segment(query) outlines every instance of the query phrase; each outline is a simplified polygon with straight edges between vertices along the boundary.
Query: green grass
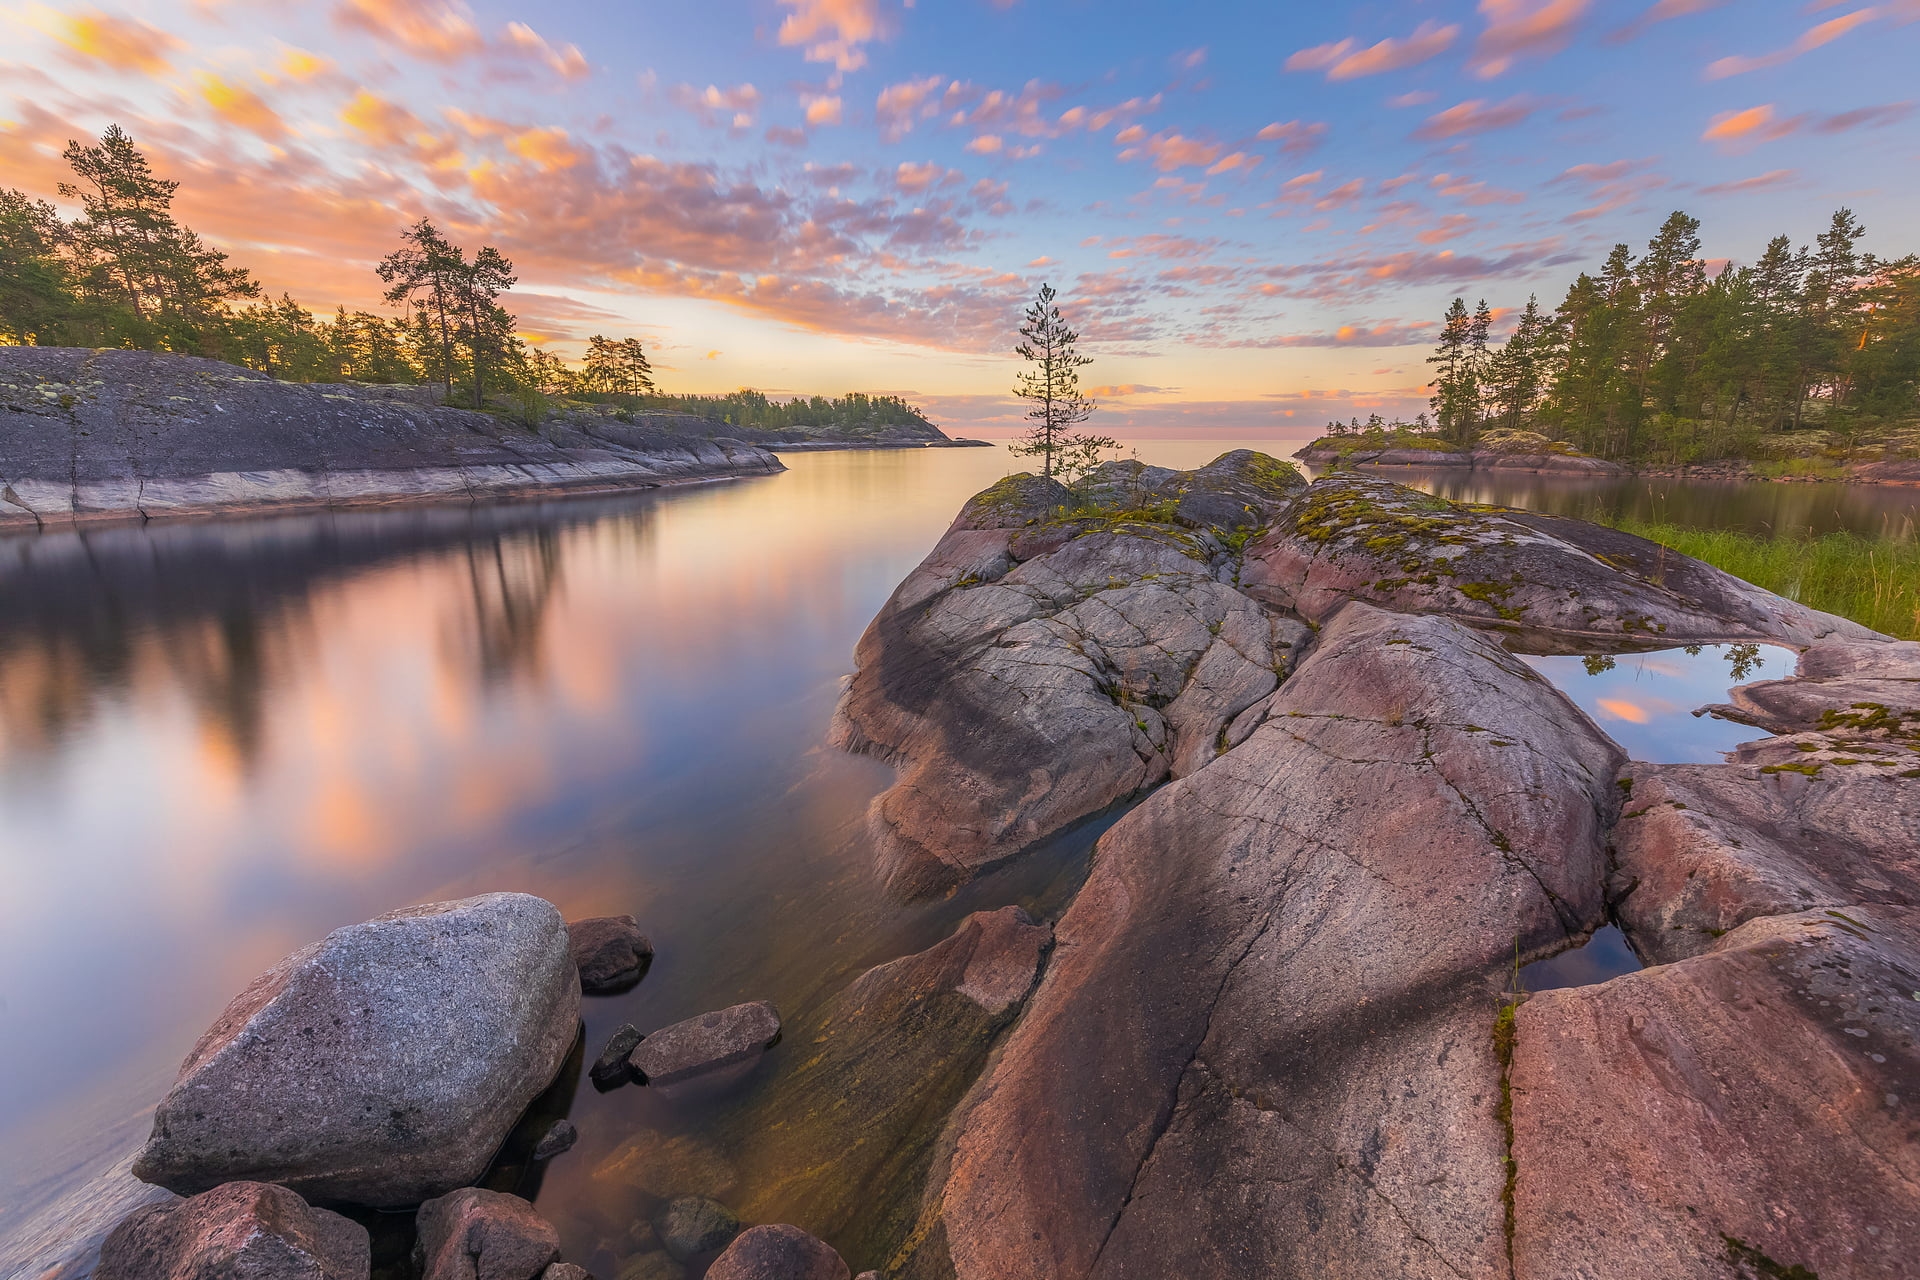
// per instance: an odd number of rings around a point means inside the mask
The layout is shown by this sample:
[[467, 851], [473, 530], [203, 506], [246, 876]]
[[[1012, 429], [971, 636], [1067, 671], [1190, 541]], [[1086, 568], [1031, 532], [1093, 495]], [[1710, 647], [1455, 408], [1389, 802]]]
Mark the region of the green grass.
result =
[[1734, 531], [1696, 529], [1621, 518], [1607, 523], [1713, 565], [1743, 579], [1808, 606], [1848, 618], [1879, 631], [1905, 639], [1920, 639], [1920, 541], [1868, 538], [1848, 533], [1832, 533], [1816, 537], [1761, 537]]

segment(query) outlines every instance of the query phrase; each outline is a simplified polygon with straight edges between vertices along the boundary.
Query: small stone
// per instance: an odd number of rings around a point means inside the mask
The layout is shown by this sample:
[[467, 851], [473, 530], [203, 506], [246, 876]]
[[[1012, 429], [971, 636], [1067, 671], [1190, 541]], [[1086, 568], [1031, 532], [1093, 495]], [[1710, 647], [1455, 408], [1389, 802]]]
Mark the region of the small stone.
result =
[[100, 1280], [196, 1280], [231, 1277], [235, 1280], [366, 1280], [370, 1272], [370, 1240], [365, 1228], [337, 1214], [309, 1206], [297, 1193], [277, 1185], [253, 1182], [231, 1182], [191, 1198], [142, 1206], [120, 1222], [105, 1239], [94, 1275]]
[[579, 971], [582, 991], [588, 994], [613, 994], [630, 989], [643, 977], [653, 955], [653, 945], [641, 931], [634, 916], [596, 917], [568, 924], [571, 954]]
[[780, 1033], [780, 1019], [773, 1004], [761, 1001], [736, 1005], [677, 1023], [648, 1035], [630, 1055], [628, 1059], [640, 1083], [658, 1086], [678, 1084], [732, 1067], [753, 1063]]
[[560, 1257], [559, 1233], [525, 1201], [515, 1196], [476, 1188], [463, 1188], [419, 1206], [413, 1264], [422, 1280], [533, 1280]]
[[584, 1268], [572, 1263], [556, 1262], [549, 1265], [539, 1276], [539, 1280], [595, 1280], [592, 1274]]
[[849, 1280], [850, 1271], [847, 1265], [830, 1246], [796, 1227], [784, 1223], [754, 1227], [742, 1233], [708, 1270], [706, 1280]]
[[853, 1280], [884, 1280], [882, 1273], [876, 1270], [871, 1270], [860, 1273]]
[[532, 1156], [536, 1162], [549, 1160], [571, 1149], [578, 1139], [578, 1131], [572, 1123], [565, 1119], [558, 1119], [554, 1123], [535, 1145]]
[[677, 1196], [653, 1220], [653, 1225], [666, 1251], [682, 1263], [698, 1255], [722, 1248], [740, 1232], [739, 1218], [723, 1204], [705, 1196]]
[[685, 1270], [664, 1251], [654, 1250], [627, 1259], [622, 1265], [617, 1280], [684, 1280]]
[[625, 1024], [615, 1031], [588, 1073], [598, 1089], [609, 1090], [627, 1084], [632, 1078], [632, 1069], [628, 1057], [644, 1037], [632, 1024]]

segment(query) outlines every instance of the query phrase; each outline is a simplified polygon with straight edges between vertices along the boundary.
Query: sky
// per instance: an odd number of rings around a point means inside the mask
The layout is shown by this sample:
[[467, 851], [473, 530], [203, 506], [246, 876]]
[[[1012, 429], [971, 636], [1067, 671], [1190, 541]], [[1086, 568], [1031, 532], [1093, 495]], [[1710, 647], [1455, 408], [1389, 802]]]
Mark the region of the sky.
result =
[[1844, 204], [1867, 224], [1866, 248], [1890, 257], [1920, 250], [1920, 1], [1422, 0], [1373, 4], [1095, 3], [1090, 0], [721, 0], [687, 3], [490, 0], [184, 0], [95, 6], [0, 0], [0, 183], [55, 201], [65, 144], [119, 122], [180, 187], [177, 212], [261, 280], [316, 310], [381, 306], [372, 267], [413, 219], [428, 215], [469, 248], [493, 243], [515, 261], [521, 281], [508, 300], [529, 340], [575, 359], [589, 333], [642, 337], [668, 391], [835, 394], [854, 389], [906, 395], [944, 424], [991, 436], [1013, 428], [1018, 314], [1041, 282], [1053, 283], [1094, 364], [1084, 371], [1108, 434], [1248, 436], [1424, 407], [1427, 356], [1440, 315], [1456, 294], [1509, 314], [1534, 293], [1549, 307], [1617, 241], [1641, 247], [1674, 208], [1701, 217], [1708, 258], [1750, 262], [1776, 233], [1808, 242]]

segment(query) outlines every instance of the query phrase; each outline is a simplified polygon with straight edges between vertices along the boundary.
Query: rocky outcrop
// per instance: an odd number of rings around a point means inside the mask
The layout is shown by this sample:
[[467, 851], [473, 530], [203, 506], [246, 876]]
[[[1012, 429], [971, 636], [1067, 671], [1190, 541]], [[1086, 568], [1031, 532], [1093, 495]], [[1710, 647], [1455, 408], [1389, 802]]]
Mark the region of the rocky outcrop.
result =
[[628, 1060], [636, 1081], [653, 1087], [690, 1089], [697, 1085], [732, 1083], [746, 1075], [780, 1034], [780, 1018], [772, 1003], [759, 1001], [740, 1004], [691, 1018], [651, 1033], [630, 1053]]
[[94, 1280], [366, 1280], [370, 1273], [370, 1242], [366, 1228], [338, 1214], [312, 1207], [286, 1187], [257, 1182], [231, 1182], [188, 1199], [144, 1206], [127, 1217], [106, 1237]]
[[1315, 467], [1384, 466], [1548, 473], [1572, 476], [1606, 477], [1626, 473], [1622, 465], [1582, 454], [1569, 445], [1530, 431], [1498, 431], [1486, 433], [1471, 449], [1366, 443], [1354, 437], [1323, 437], [1296, 451], [1293, 456]]
[[1572, 519], [1457, 504], [1375, 478], [1343, 475], [1320, 480], [1247, 550], [1239, 581], [1243, 590], [1262, 601], [1318, 621], [1349, 599], [1367, 600], [1398, 611], [1436, 614], [1525, 634], [1529, 642], [1569, 646], [1603, 644], [1669, 644], [1769, 638], [1803, 645], [1831, 637], [1871, 642], [1876, 635], [1852, 622], [1806, 608], [1644, 539]]
[[1277, 616], [1233, 587], [1238, 547], [1252, 529], [1271, 520], [1303, 486], [1295, 472], [1265, 456], [1239, 450], [1196, 472], [1150, 476], [1112, 466], [1089, 476], [1087, 502], [1055, 482], [1015, 476], [973, 499], [927, 559], [901, 584], [861, 641], [855, 674], [836, 718], [836, 741], [900, 764], [903, 775], [876, 803], [870, 817], [887, 875], [901, 893], [927, 893], [956, 883], [1067, 825], [1213, 758], [1234, 717], [1273, 690], [1308, 632], [1298, 621]]
[[887, 1273], [989, 1277], [1237, 1277], [1253, 1272], [1351, 1277], [1493, 1275], [1504, 1268], [1499, 1067], [1488, 1031], [1499, 988], [1515, 960], [1562, 948], [1603, 920], [1604, 834], [1620, 752], [1543, 681], [1485, 637], [1442, 619], [1397, 616], [1354, 603], [1329, 618], [1313, 653], [1266, 704], [1262, 723], [1226, 755], [1152, 796], [1102, 837], [1089, 880], [1057, 927], [1057, 952], [1021, 1020], [951, 1123], [910, 1258]]
[[1920, 946], [1920, 914], [1910, 908], [1872, 906], [1756, 918], [1721, 937], [1703, 954], [1595, 986], [1541, 993], [1519, 1008], [1513, 1066], [1514, 1272], [1519, 1277], [1658, 1276], [1666, 1280], [1725, 1280], [1730, 1276], [1859, 1278], [1909, 1275], [1920, 1232], [1920, 1052]]
[[0, 524], [41, 526], [91, 520], [334, 507], [651, 487], [671, 483], [778, 472], [782, 464], [764, 448], [704, 434], [705, 423], [666, 416], [629, 423], [596, 416], [552, 422], [535, 431], [494, 415], [434, 405], [430, 389], [291, 384], [224, 363], [187, 356], [123, 350], [0, 347]]
[[[803, 1200], [850, 1259], [907, 1280], [1227, 1280], [1257, 1274], [1327, 1277], [1894, 1276], [1910, 1253], [1920, 1191], [1912, 1123], [1920, 908], [1920, 649], [1792, 604], [1650, 543], [1567, 519], [1448, 503], [1380, 480], [1342, 475], [1245, 503], [1231, 522], [1168, 501], [1180, 473], [1111, 466], [1074, 489], [1019, 476], [979, 496], [869, 629], [841, 715], [840, 740], [895, 761], [901, 778], [872, 813], [896, 877], [947, 884], [1113, 799], [1170, 778], [1102, 836], [1040, 980], [921, 1164], [835, 1163], [822, 1181], [922, 1188], [913, 1213], [844, 1218], [829, 1199]], [[1717, 711], [1782, 733], [1740, 747], [1725, 766], [1632, 764], [1587, 716], [1506, 648], [1588, 653], [1712, 641], [1784, 642], [1805, 649], [1795, 678], [1743, 686]], [[1200, 640], [1170, 623], [1166, 594], [1221, 640], [1256, 619], [1290, 639], [1267, 684], [1219, 682], [1211, 751], [1184, 754], [1173, 708], [1198, 686]], [[1517, 1002], [1518, 970], [1582, 942], [1611, 920], [1655, 969]], [[1144, 672], [1126, 699], [1124, 726], [1088, 690]], [[835, 1069], [793, 1087], [837, 1099]], [[847, 1116], [884, 1107], [851, 1092]], [[1102, 605], [1127, 625], [1094, 630]]]
[[413, 1254], [414, 1270], [424, 1280], [537, 1280], [560, 1256], [560, 1240], [557, 1231], [522, 1198], [478, 1188], [464, 1188], [420, 1205], [416, 1218], [417, 1232]]
[[580, 996], [563, 920], [551, 904], [528, 895], [503, 893], [410, 908], [342, 929], [289, 957], [248, 986], [197, 1043], [155, 1116], [152, 1135], [135, 1163], [136, 1176], [186, 1194], [238, 1179], [279, 1182], [314, 1200], [405, 1207], [477, 1180], [519, 1116], [556, 1076], [576, 1039]]
[[640, 981], [652, 959], [654, 947], [632, 916], [596, 917], [568, 924], [571, 956], [579, 972], [583, 992], [587, 994], [615, 994], [629, 989]]
[[755, 1227], [744, 1233], [719, 1257], [707, 1273], [708, 1280], [849, 1280], [850, 1270], [838, 1254], [822, 1241], [791, 1225], [777, 1224]]

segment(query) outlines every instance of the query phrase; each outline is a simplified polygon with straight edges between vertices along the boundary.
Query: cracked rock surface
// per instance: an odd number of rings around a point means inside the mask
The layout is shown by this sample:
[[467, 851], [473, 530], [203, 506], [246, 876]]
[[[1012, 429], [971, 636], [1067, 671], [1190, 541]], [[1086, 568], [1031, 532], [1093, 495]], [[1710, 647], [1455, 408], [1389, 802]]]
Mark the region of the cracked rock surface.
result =
[[435, 388], [286, 383], [224, 362], [166, 353], [68, 348], [0, 347], [0, 524], [27, 525], [210, 512], [335, 507], [427, 498], [469, 499], [501, 495], [645, 487], [687, 480], [782, 471], [775, 456], [753, 445], [696, 434], [706, 424], [669, 416], [632, 422], [583, 414], [545, 424], [539, 433], [488, 414], [437, 405]]
[[[1156, 787], [1101, 837], [1036, 987], [943, 1125], [912, 1218], [886, 1227], [886, 1274], [917, 1280], [1228, 1280], [1240, 1277], [1888, 1277], [1909, 1274], [1920, 1216], [1920, 929], [1920, 649], [1791, 603], [1642, 540], [1556, 517], [1449, 504], [1379, 480], [1340, 476], [1222, 508], [1179, 507], [1192, 475], [1260, 469], [1257, 455], [1231, 456], [1196, 474], [1111, 465], [1074, 487], [1018, 476], [977, 497], [868, 630], [838, 722], [839, 741], [894, 761], [900, 774], [871, 812], [896, 888], [948, 885], [1107, 805]], [[1795, 677], [1739, 687], [1716, 712], [1778, 735], [1741, 745], [1723, 765], [1631, 763], [1595, 723], [1506, 648], [1574, 653], [1762, 639], [1803, 650]], [[1515, 968], [1577, 945], [1611, 921], [1652, 967], [1594, 985], [1514, 1000]]]

